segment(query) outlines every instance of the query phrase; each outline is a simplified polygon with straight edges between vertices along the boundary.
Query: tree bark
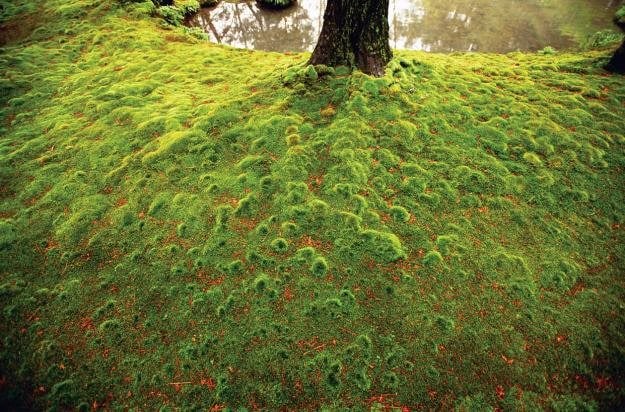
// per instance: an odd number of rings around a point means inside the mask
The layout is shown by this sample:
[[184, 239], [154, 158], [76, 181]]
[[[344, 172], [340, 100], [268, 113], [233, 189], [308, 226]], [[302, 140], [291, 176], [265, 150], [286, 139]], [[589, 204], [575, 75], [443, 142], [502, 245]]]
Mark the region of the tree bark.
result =
[[614, 54], [611, 59], [605, 67], [606, 70], [616, 73], [625, 74], [625, 40], [618, 50]]
[[351, 67], [356, 66], [365, 73], [377, 76], [383, 75], [385, 66], [393, 58], [389, 43], [389, 27], [388, 18], [389, 0], [328, 0], [324, 16], [323, 27], [316, 46], [309, 62], [311, 64], [323, 64], [334, 67], [342, 65]]

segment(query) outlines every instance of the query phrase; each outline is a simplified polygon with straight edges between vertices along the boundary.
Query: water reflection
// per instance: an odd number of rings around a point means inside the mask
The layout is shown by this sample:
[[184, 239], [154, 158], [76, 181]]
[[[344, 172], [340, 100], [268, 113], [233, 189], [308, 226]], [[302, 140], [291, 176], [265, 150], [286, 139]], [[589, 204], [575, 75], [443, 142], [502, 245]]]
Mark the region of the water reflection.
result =
[[[573, 47], [588, 34], [611, 27], [611, 17], [619, 6], [625, 4], [624, 0], [391, 0], [389, 16], [391, 44], [392, 48], [442, 52], [457, 51], [476, 51], [505, 52], [517, 50], [537, 50], [548, 45], [561, 49]], [[326, 0], [299, 0], [293, 7], [278, 11], [259, 8], [255, 1], [232, 2], [224, 1], [215, 7], [203, 9], [188, 21], [188, 25], [202, 27], [209, 35], [212, 41], [242, 48], [257, 49], [283, 52], [312, 50], [321, 29]]]
[[242, 48], [278, 51], [282, 52], [312, 50], [322, 25], [325, 0], [301, 0], [293, 6], [285, 10], [269, 10], [258, 7], [255, 1], [230, 3], [225, 1], [213, 8], [204, 8], [195, 16], [188, 21], [189, 25], [202, 27], [209, 35], [212, 41]]

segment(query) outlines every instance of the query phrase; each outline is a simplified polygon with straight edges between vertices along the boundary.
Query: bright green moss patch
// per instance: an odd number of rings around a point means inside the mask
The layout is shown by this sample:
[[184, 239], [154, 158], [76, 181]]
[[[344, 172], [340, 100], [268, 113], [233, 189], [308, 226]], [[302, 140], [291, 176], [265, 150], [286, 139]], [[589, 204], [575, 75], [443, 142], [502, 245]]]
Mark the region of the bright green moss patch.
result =
[[277, 252], [283, 252], [287, 251], [288, 247], [288, 241], [282, 238], [275, 238], [271, 243], [271, 247]]
[[542, 161], [539, 156], [535, 153], [531, 152], [527, 152], [523, 154], [523, 159], [532, 165], [537, 167], [542, 165]]
[[443, 262], [443, 258], [441, 254], [437, 251], [430, 251], [424, 256], [423, 261], [422, 261], [424, 265], [429, 266], [435, 266]]
[[389, 212], [394, 219], [403, 223], [407, 223], [408, 222], [410, 218], [410, 214], [409, 213], [404, 207], [400, 206], [394, 206], [390, 208]]
[[406, 256], [398, 237], [394, 234], [381, 232], [369, 229], [362, 232], [361, 235], [364, 241], [365, 250], [378, 260], [384, 263], [391, 262]]
[[217, 46], [149, 15], [160, 15], [176, 24], [198, 4], [194, 1], [163, 2], [158, 12], [152, 2], [47, 1], [42, 3], [20, 0], [1, 10], [3, 20], [36, 11], [36, 30], [3, 46], [0, 61], [0, 331], [0, 405], [9, 410], [138, 409], [321, 410], [456, 409], [463, 410], [617, 410], [625, 401], [620, 379], [624, 370], [625, 181], [625, 81], [600, 70], [608, 51], [573, 54], [548, 49], [539, 54], [431, 54], [397, 51], [384, 77], [374, 79], [344, 67], [306, 66], [307, 55], [254, 52]]

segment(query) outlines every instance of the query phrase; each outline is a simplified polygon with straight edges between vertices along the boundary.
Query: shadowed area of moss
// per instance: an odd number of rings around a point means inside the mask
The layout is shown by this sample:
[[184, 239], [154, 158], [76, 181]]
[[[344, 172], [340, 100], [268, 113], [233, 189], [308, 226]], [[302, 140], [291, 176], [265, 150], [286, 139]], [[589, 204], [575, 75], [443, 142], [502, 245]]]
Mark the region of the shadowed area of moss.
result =
[[1, 49], [0, 204], [0, 405], [29, 409], [270, 409], [381, 410], [385, 408], [484, 410], [587, 410], [616, 408], [624, 403], [625, 320], [624, 316], [625, 222], [625, 80], [598, 69], [608, 52], [487, 55], [398, 52], [383, 78], [304, 64], [308, 56], [244, 51], [216, 46], [147, 18], [153, 4], [50, 0], [42, 3], [17, 1], [0, 9], [3, 22], [41, 14], [32, 31], [13, 39]]

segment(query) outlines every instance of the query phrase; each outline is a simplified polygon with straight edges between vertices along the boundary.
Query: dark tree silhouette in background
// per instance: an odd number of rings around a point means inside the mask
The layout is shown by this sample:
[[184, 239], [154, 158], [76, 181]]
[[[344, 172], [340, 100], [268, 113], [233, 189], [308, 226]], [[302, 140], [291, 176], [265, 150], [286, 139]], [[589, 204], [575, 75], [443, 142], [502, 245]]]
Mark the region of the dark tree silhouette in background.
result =
[[[625, 74], [625, 39], [620, 47], [616, 51], [609, 62], [606, 66], [606, 70], [617, 73]], [[619, 9], [614, 19], [614, 22], [621, 30], [625, 32], [625, 5]]]
[[389, 25], [388, 20], [389, 0], [328, 0], [324, 16], [324, 23], [316, 46], [310, 60], [310, 64], [323, 64], [334, 67], [342, 65], [351, 67], [355, 66], [366, 73], [377, 76], [383, 75], [385, 66], [393, 58], [389, 43]]

